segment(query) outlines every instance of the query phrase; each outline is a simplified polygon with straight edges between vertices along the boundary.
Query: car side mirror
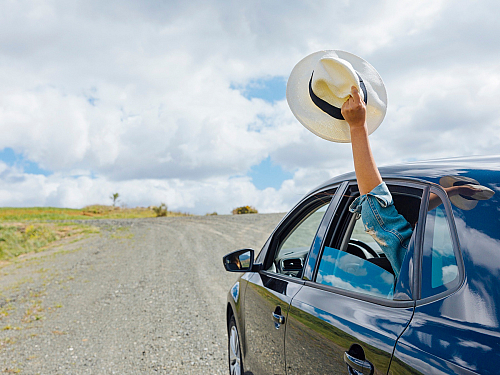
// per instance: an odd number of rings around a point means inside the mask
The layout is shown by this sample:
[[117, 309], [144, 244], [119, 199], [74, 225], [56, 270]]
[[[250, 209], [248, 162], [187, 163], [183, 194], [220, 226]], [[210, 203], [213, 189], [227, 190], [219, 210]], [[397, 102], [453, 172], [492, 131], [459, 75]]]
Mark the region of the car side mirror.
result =
[[245, 272], [254, 271], [254, 249], [241, 249], [228, 254], [223, 257], [223, 263], [226, 271], [233, 272]]

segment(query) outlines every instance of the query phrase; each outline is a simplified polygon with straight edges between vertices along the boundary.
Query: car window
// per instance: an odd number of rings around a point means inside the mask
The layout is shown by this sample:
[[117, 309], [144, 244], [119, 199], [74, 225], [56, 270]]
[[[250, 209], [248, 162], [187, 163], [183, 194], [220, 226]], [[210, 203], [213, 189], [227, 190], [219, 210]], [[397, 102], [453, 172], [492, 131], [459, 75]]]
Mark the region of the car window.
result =
[[338, 248], [325, 246], [321, 257], [316, 278], [318, 283], [383, 298], [392, 299], [394, 291], [395, 276], [390, 263], [375, 240], [366, 232], [361, 218], [357, 215], [346, 215], [345, 232]]
[[[390, 263], [379, 244], [375, 240], [370, 233], [366, 232], [363, 221], [359, 215], [350, 213], [348, 207], [359, 194], [355, 186], [351, 186], [340, 208], [339, 219], [336, 230], [332, 230], [331, 238], [327, 237], [323, 251], [318, 264], [315, 280], [317, 283], [386, 299], [393, 299], [395, 293], [396, 281], [395, 273]], [[405, 218], [410, 223], [416, 223], [418, 219], [421, 201], [422, 189], [405, 186], [397, 186], [388, 184], [397, 212]], [[403, 262], [404, 267], [408, 267], [409, 261], [406, 256]], [[408, 278], [408, 272], [404, 272], [405, 277]]]
[[291, 228], [281, 235], [281, 240], [278, 245], [275, 257], [267, 271], [274, 272], [290, 276], [299, 277], [302, 271], [305, 259], [315, 238], [318, 229], [331, 199], [331, 195], [318, 200], [309, 211], [305, 213]]
[[[381, 248], [377, 242], [373, 239], [371, 235], [366, 232], [363, 224], [362, 220], [355, 220], [355, 223], [350, 240], [351, 243], [361, 244], [364, 244], [380, 256], [384, 256]], [[360, 251], [367, 252], [366, 248], [360, 247]]]
[[391, 299], [393, 295], [394, 275], [382, 268], [358, 256], [330, 247], [325, 247], [320, 263], [316, 280], [319, 283], [344, 289]]
[[440, 197], [438, 195], [434, 198], [438, 200], [437, 207], [427, 212], [423, 245], [422, 260], [422, 285], [421, 294], [422, 298], [428, 297], [442, 292], [455, 286], [458, 281], [458, 266], [455, 254], [450, 225], [450, 218]]

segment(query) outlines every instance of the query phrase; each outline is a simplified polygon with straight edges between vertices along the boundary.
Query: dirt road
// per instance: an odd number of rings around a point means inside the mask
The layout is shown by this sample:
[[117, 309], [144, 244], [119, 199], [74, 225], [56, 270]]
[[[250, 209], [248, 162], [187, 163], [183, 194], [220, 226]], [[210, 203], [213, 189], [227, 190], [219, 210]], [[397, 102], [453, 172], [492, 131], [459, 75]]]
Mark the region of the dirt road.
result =
[[270, 214], [98, 221], [92, 224], [99, 226], [101, 233], [74, 243], [61, 246], [0, 269], [0, 370], [8, 373], [43, 374], [227, 374], [225, 314], [226, 294], [237, 276], [223, 270], [221, 257], [232, 250], [249, 247], [259, 250], [283, 214]]

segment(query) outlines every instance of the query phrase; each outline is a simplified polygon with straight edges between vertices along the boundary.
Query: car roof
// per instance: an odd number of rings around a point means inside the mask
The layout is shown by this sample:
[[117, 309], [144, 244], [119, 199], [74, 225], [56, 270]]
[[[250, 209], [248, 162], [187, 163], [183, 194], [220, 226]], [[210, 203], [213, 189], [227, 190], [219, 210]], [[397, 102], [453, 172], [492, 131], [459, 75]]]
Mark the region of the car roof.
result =
[[[472, 178], [482, 183], [486, 182], [485, 177], [488, 181], [493, 179], [498, 181], [500, 178], [500, 155], [492, 155], [490, 156], [476, 156], [429, 160], [425, 161], [411, 162], [389, 166], [381, 166], [379, 170], [383, 178], [399, 178], [419, 180], [425, 180], [431, 182], [438, 183], [441, 177], [450, 175], [457, 176], [464, 176]], [[349, 172], [330, 179], [312, 190], [311, 193], [339, 183], [345, 181], [357, 179], [354, 172]]]

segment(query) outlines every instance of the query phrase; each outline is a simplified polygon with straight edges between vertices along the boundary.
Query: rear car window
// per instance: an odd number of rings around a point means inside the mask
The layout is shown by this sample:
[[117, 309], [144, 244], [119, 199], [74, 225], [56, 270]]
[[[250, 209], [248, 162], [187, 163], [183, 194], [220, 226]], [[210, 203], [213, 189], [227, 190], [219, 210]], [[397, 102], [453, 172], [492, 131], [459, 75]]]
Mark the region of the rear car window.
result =
[[421, 297], [424, 298], [438, 294], [456, 286], [459, 279], [459, 273], [450, 224], [450, 217], [443, 202], [443, 198], [438, 196], [439, 204], [427, 213], [422, 253], [422, 279]]

